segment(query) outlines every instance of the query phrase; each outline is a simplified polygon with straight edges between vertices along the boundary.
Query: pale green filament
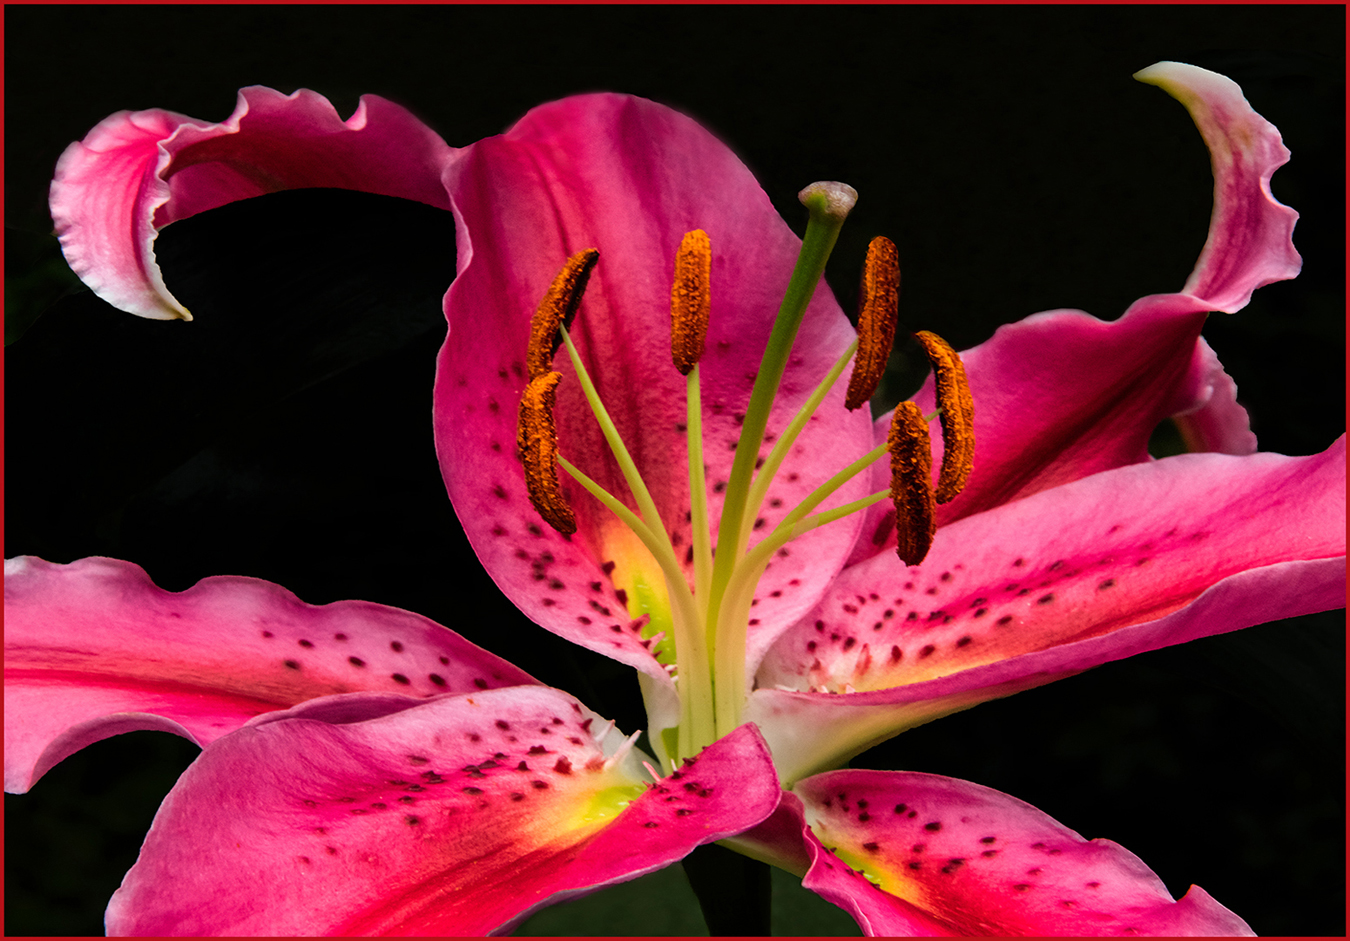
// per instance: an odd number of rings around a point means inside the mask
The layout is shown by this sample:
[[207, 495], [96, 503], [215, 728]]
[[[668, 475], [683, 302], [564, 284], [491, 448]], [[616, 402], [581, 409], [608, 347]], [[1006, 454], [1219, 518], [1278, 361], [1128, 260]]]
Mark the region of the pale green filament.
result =
[[712, 556], [701, 425], [701, 399], [699, 367], [696, 363], [687, 376], [687, 417], [686, 428], [691, 506], [691, 533], [695, 574], [695, 598], [699, 606], [700, 614], [705, 616], [712, 571]]
[[617, 429], [604, 406], [566, 328], [562, 327], [560, 331], [584, 394], [642, 514], [641, 519], [581, 471], [560, 457], [563, 468], [632, 529], [662, 569], [672, 606], [672, 620], [677, 668], [681, 692], [680, 755], [686, 755], [715, 740], [709, 653], [699, 630], [699, 613], [657, 508]]

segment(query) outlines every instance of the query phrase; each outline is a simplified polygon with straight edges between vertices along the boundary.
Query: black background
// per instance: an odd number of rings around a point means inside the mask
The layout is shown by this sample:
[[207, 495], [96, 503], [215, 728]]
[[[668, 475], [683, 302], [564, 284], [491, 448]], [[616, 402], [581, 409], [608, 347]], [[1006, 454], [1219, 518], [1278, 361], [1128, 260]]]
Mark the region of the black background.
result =
[[[502, 130], [537, 102], [601, 88], [648, 96], [697, 117], [739, 152], [797, 231], [803, 220], [794, 192], [813, 179], [844, 179], [862, 194], [827, 274], [846, 310], [851, 310], [865, 241], [887, 233], [901, 249], [901, 330], [935, 329], [960, 349], [987, 339], [997, 325], [1046, 308], [1077, 307], [1110, 320], [1141, 295], [1180, 289], [1204, 240], [1212, 190], [1206, 152], [1183, 108], [1130, 74], [1160, 59], [1179, 59], [1231, 75], [1295, 153], [1272, 181], [1275, 195], [1303, 213], [1294, 237], [1306, 263], [1299, 280], [1266, 287], [1238, 316], [1213, 315], [1205, 333], [1236, 381], [1264, 449], [1302, 455], [1324, 449], [1344, 427], [1344, 10], [1340, 7], [28, 7], [6, 6], [6, 339], [6, 374], [6, 555], [35, 554], [59, 563], [95, 553], [133, 560], [173, 591], [211, 574], [243, 574], [278, 581], [312, 604], [353, 597], [406, 607], [442, 622], [634, 730], [644, 722], [632, 671], [557, 640], [519, 615], [480, 569], [445, 498], [431, 442], [429, 405], [435, 353], [445, 333], [439, 300], [455, 271], [449, 214], [395, 200], [320, 191], [268, 196], [177, 223], [157, 243], [168, 285], [197, 316], [193, 324], [144, 321], [112, 310], [64, 276], [44, 200], [52, 166], [64, 147], [114, 110], [162, 107], [212, 121], [227, 117], [242, 84], [321, 91], [345, 117], [367, 91], [405, 104], [456, 147]], [[1242, 631], [1115, 664], [913, 730], [853, 762], [967, 777], [1027, 800], [1088, 837], [1108, 836], [1142, 856], [1178, 897], [1194, 881], [1266, 934], [1344, 934], [1344, 619], [1336, 612]], [[28, 796], [6, 796], [6, 934], [99, 933], [103, 905], [131, 862], [158, 801], [196, 749], [168, 735], [139, 733], [96, 745], [57, 767]], [[901, 345], [882, 395], [887, 408], [922, 379], [913, 351]]]

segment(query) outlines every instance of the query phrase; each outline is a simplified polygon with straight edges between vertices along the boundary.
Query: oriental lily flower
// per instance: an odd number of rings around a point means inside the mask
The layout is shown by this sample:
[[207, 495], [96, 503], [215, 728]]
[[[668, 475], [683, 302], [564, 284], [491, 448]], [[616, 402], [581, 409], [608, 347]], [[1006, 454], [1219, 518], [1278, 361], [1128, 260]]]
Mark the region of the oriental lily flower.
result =
[[[876, 424], [857, 407], [873, 386], [898, 275], [884, 241], [869, 258], [860, 338], [817, 279], [851, 194], [838, 184], [807, 188], [812, 224], [799, 244], [741, 163], [693, 122], [647, 101], [606, 94], [538, 107], [506, 134], [455, 152], [418, 132], [420, 167], [438, 166], [460, 230], [459, 274], [445, 300], [450, 333], [439, 362], [434, 427], [448, 491], [477, 553], [502, 589], [541, 626], [638, 668], [659, 771], [579, 703], [416, 616], [357, 602], [311, 609], [275, 587], [244, 579], [211, 580], [180, 596], [158, 591], [134, 566], [97, 559], [62, 568], [30, 560], [8, 566], [6, 787], [21, 790], [83, 743], [134, 727], [169, 728], [208, 746], [170, 795], [108, 915], [113, 932], [470, 932], [507, 929], [540, 904], [646, 872], [716, 838], [803, 875], [805, 885], [849, 911], [870, 934], [1111, 933], [1238, 934], [1248, 927], [1197, 887], [1176, 903], [1140, 860], [1109, 841], [1087, 841], [1025, 804], [977, 785], [920, 773], [831, 770], [872, 744], [922, 722], [1131, 654], [1288, 615], [1338, 607], [1344, 594], [1344, 441], [1309, 459], [1257, 454], [1230, 382], [1198, 333], [1208, 310], [1238, 311], [1258, 286], [1297, 273], [1292, 211], [1272, 200], [1267, 180], [1288, 152], [1229, 80], [1191, 67], [1164, 63], [1140, 74], [1189, 107], [1213, 155], [1217, 192], [1209, 242], [1182, 293], [1145, 297], [1112, 324], [1066, 311], [1034, 316], [960, 356], [925, 335], [937, 380]], [[53, 188], [54, 210], [72, 265], [94, 286], [146, 316], [173, 310], [150, 251], [155, 227], [189, 213], [197, 178], [219, 185], [212, 205], [252, 193], [223, 171], [249, 153], [250, 107], [272, 118], [258, 178], [287, 181], [286, 114], [295, 109], [299, 138], [382, 133], [253, 88], [229, 122], [207, 127], [170, 115], [121, 151], [99, 141], [151, 121], [116, 115], [81, 153], [91, 167]], [[1177, 413], [1200, 453], [1151, 462], [1143, 446], [1153, 426]], [[126, 156], [121, 200], [82, 200], [104, 152]], [[923, 416], [940, 410], [946, 433], [932, 484]], [[855, 389], [838, 383], [858, 341]], [[94, 247], [118, 240], [105, 271]], [[343, 177], [363, 189], [357, 156]]]

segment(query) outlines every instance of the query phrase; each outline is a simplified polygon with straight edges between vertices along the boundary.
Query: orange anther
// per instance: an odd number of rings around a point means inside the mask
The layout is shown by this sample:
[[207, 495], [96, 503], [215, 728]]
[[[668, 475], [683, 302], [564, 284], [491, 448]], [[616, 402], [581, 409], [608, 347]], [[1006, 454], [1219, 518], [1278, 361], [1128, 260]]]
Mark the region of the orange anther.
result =
[[931, 441], [922, 410], [912, 402], [902, 402], [895, 410], [888, 437], [887, 447], [890, 457], [892, 474], [891, 495], [895, 505], [898, 555], [908, 565], [918, 565], [928, 552], [935, 534], [935, 496], [931, 478], [932, 468]]
[[858, 347], [847, 393], [846, 408], [854, 410], [867, 403], [875, 392], [884, 373], [894, 340], [898, 311], [898, 291], [900, 276], [897, 249], [892, 241], [884, 237], [877, 237], [870, 243], [865, 262], [860, 297], [858, 325]]
[[597, 249], [586, 249], [571, 256], [556, 276], [532, 318], [529, 342], [526, 357], [528, 379], [534, 380], [552, 371], [552, 360], [560, 341], [558, 333], [560, 327], [570, 322], [580, 303], [591, 270], [599, 258]]
[[577, 527], [574, 515], [561, 491], [557, 470], [558, 451], [554, 415], [556, 388], [562, 374], [552, 370], [530, 381], [520, 403], [518, 426], [518, 450], [524, 469], [527, 489], [531, 502], [542, 518], [557, 531], [566, 535], [576, 532]]
[[672, 337], [671, 346], [673, 363], [682, 375], [688, 375], [703, 355], [710, 311], [710, 278], [711, 258], [710, 241], [705, 231], [698, 229], [685, 234], [676, 257], [671, 299]]
[[936, 494], [937, 503], [948, 503], [961, 491], [972, 469], [975, 444], [973, 430], [973, 400], [962, 361], [950, 345], [934, 333], [922, 330], [914, 336], [926, 350], [934, 371], [937, 401], [943, 434], [944, 452]]

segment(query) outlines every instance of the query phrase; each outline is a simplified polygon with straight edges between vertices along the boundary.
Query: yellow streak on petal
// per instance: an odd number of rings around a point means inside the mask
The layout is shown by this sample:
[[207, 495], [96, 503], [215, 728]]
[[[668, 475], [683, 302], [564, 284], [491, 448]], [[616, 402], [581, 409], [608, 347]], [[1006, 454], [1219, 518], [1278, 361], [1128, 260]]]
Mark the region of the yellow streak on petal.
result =
[[589, 800], [581, 810], [578, 819], [578, 825], [586, 825], [615, 818], [632, 802], [638, 799], [646, 790], [645, 786], [639, 783], [632, 784], [617, 784], [592, 793]]
[[610, 578], [615, 588], [625, 592], [628, 615], [635, 620], [647, 615], [650, 619], [641, 632], [644, 639], [663, 633], [665, 637], [651, 649], [663, 666], [676, 662], [672, 612], [664, 576], [659, 565], [635, 534], [617, 520], [610, 520], [603, 528], [600, 539], [601, 550], [604, 561], [613, 563]]

